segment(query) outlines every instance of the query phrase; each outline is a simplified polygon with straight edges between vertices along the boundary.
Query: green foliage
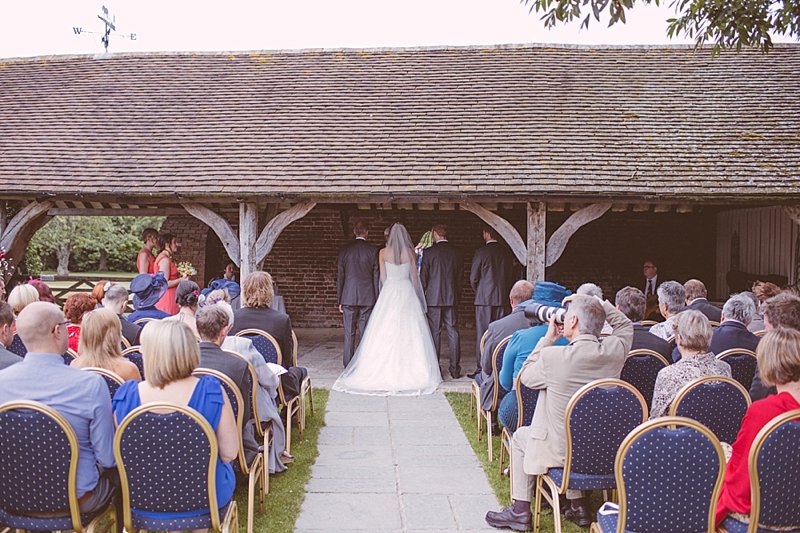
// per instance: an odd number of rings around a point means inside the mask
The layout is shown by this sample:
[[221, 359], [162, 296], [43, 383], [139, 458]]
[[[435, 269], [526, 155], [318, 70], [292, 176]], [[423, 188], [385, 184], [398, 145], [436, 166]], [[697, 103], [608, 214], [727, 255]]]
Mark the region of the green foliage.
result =
[[71, 267], [74, 271], [106, 270], [134, 271], [136, 256], [142, 244], [140, 238], [143, 229], [147, 227], [160, 228], [164, 217], [66, 217], [56, 216], [36, 233], [29, 244], [25, 263], [26, 269], [32, 276], [44, 269], [59, 267], [59, 273], [63, 274], [65, 268]]
[[[714, 43], [712, 51], [717, 55], [723, 48], [734, 48], [738, 50], [755, 46], [767, 52], [773, 46], [771, 34], [800, 38], [800, 0], [672, 0], [669, 6], [675, 9], [677, 16], [668, 20], [667, 34], [671, 37], [682, 35], [694, 39], [698, 46], [710, 42]], [[525, 5], [530, 5], [530, 11], [542, 12], [545, 27], [552, 28], [558, 24], [581, 20], [581, 27], [588, 28], [591, 18], [600, 21], [607, 11], [609, 27], [619, 22], [626, 23], [625, 13], [634, 6], [636, 0], [522, 0]], [[641, 0], [641, 3], [659, 5], [665, 0]]]

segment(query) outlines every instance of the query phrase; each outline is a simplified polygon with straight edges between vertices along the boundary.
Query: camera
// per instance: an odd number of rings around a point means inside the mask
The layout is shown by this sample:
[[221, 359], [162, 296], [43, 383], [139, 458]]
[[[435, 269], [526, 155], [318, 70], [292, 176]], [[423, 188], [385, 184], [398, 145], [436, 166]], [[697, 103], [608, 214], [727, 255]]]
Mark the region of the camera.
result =
[[563, 324], [567, 309], [563, 307], [556, 307], [535, 303], [533, 303], [525, 307], [525, 317], [530, 320], [538, 322], [542, 324], [548, 324], [554, 315], [556, 324]]

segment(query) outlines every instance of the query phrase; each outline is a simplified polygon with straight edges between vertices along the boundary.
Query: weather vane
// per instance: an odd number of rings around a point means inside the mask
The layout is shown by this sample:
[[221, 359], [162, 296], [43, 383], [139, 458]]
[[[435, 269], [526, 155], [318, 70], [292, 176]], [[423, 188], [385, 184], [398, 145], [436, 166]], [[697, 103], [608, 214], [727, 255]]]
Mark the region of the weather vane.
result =
[[[89, 34], [102, 34], [101, 41], [103, 44], [107, 54], [108, 50], [111, 33], [117, 31], [116, 26], [115, 17], [109, 14], [109, 10], [106, 6], [102, 6], [102, 14], [98, 15], [98, 18], [104, 23], [105, 27], [104, 32], [99, 32], [87, 31], [80, 27], [73, 27], [74, 34], [79, 35], [84, 33]], [[121, 37], [132, 40], [136, 40], [137, 37], [135, 33], [130, 33], [128, 34], [120, 34]]]

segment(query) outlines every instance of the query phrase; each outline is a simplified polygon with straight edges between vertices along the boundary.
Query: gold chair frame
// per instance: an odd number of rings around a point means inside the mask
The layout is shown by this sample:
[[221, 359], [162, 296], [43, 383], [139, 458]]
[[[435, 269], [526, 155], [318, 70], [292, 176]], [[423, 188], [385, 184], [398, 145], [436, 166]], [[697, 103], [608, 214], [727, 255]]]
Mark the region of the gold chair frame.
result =
[[736, 387], [745, 399], [748, 407], [751, 405], [751, 400], [748, 392], [739, 382], [734, 379], [723, 376], [705, 376], [691, 381], [679, 389], [675, 397], [671, 403], [668, 410], [668, 416], [680, 416], [676, 414], [681, 401], [686, 397], [686, 395], [694, 389], [706, 383], [713, 382], [721, 382], [730, 384]]
[[122, 335], [121, 336], [121, 344], [124, 348], [122, 349], [128, 349], [132, 346], [131, 345], [130, 341]]
[[491, 422], [491, 413], [498, 409], [499, 393], [499, 380], [497, 364], [497, 355], [502, 348], [507, 345], [511, 338], [511, 334], [501, 340], [492, 352], [492, 379], [494, 383], [494, 389], [492, 403], [492, 407], [488, 410], [484, 410], [478, 402], [479, 413], [478, 420], [478, 442], [482, 437], [482, 423], [486, 421], [487, 445], [487, 450], [489, 463], [493, 460], [493, 448]]
[[212, 369], [199, 367], [194, 370], [193, 375], [198, 376], [214, 376], [232, 390], [238, 405], [238, 412], [236, 416], [236, 425], [239, 437], [239, 443], [238, 460], [242, 473], [248, 476], [247, 533], [253, 533], [254, 513], [254, 504], [256, 484], [260, 485], [259, 496], [259, 512], [263, 514], [266, 494], [264, 483], [264, 477], [262, 473], [264, 466], [264, 454], [257, 454], [252, 462], [248, 465], [244, 452], [243, 436], [244, 416], [243, 410], [244, 404], [242, 392], [230, 377], [219, 371]]
[[640, 325], [645, 326], [652, 326], [658, 324], [659, 322], [652, 320], [641, 320], [639, 323]]
[[216, 461], [218, 457], [218, 445], [215, 432], [207, 421], [195, 409], [172, 402], [152, 402], [138, 407], [129, 413], [119, 425], [114, 438], [114, 453], [120, 478], [124, 525], [126, 530], [131, 533], [142, 531], [133, 527], [130, 497], [130, 489], [120, 446], [125, 430], [130, 423], [140, 416], [149, 413], [163, 414], [163, 411], [178, 412], [192, 419], [203, 431], [207, 438], [209, 446], [209, 454], [208, 475], [206, 480], [209, 502], [209, 512], [211, 519], [211, 529], [225, 533], [238, 533], [238, 512], [235, 498], [232, 498], [222, 524], [220, 521], [215, 482], [216, 478]]
[[626, 360], [631, 357], [644, 356], [646, 355], [655, 357], [665, 364], [665, 366], [669, 366], [670, 362], [661, 354], [653, 350], [641, 348], [629, 351], [628, 355], [626, 356]]
[[[286, 420], [285, 424], [286, 436], [286, 452], [291, 454], [291, 421], [296, 414], [299, 420], [303, 417], [300, 408], [300, 394], [291, 400], [287, 402], [282, 386], [279, 381], [278, 392], [279, 403], [286, 406]], [[250, 328], [237, 332], [235, 336], [257, 335], [262, 336], [272, 343], [277, 355], [277, 364], [282, 365], [282, 353], [279, 345], [276, 339], [268, 333], [259, 329]], [[304, 430], [304, 420], [300, 425], [300, 431], [301, 437]]]
[[[511, 452], [511, 440], [514, 435], [503, 426], [501, 433], [501, 446], [499, 471], [502, 476], [505, 467], [506, 453], [510, 464]], [[521, 372], [519, 373], [515, 381], [515, 391], [518, 405], [517, 428], [521, 427], [523, 422], [523, 413], [521, 407], [522, 403], [521, 382]]]
[[69, 515], [72, 522], [73, 530], [78, 533], [94, 533], [103, 517], [109, 514], [116, 525], [118, 518], [111, 502], [106, 510], [95, 518], [84, 529], [80, 517], [81, 513], [77, 495], [77, 478], [79, 447], [77, 437], [72, 427], [65, 417], [51, 407], [36, 401], [21, 400], [8, 402], [0, 405], [0, 413], [8, 411], [22, 409], [35, 411], [43, 414], [55, 422], [64, 433], [68, 441], [70, 449], [70, 460], [67, 485], [69, 508]]
[[767, 332], [767, 330], [759, 330], [754, 332], [753, 333], [753, 334], [759, 337], [763, 337]]
[[141, 350], [141, 345], [134, 345], [124, 350], [122, 350], [121, 355], [124, 356], [131, 353], [142, 353]]
[[153, 321], [157, 321], [159, 319], [154, 318], [144, 317], [132, 322], [136, 325], [143, 327], [148, 323]]
[[[312, 417], [314, 413], [313, 394], [311, 376], [306, 376], [300, 384], [300, 412], [301, 410], [300, 426], [301, 436], [304, 431], [306, 426], [306, 409], [308, 405]], [[292, 343], [292, 366], [297, 367], [299, 344], [295, 331], [291, 329]]]
[[[471, 382], [470, 409], [470, 414], [471, 418], [476, 419], [476, 424], [479, 424], [478, 417], [480, 413], [479, 409], [480, 403], [480, 387], [474, 379]], [[479, 345], [479, 352], [477, 355], [478, 361], [479, 363], [484, 349], [488, 334], [488, 329], [482, 336]], [[478, 428], [480, 430], [479, 425]]]
[[709, 320], [709, 325], [710, 323], [711, 327], [716, 327], [720, 326], [720, 322], [715, 321], [711, 320]]
[[[674, 429], [680, 426], [689, 427], [701, 433], [709, 439], [717, 453], [719, 463], [717, 477], [709, 504], [707, 531], [715, 531], [715, 514], [716, 506], [722, 486], [726, 462], [723, 450], [718, 439], [707, 427], [689, 418], [672, 416], [658, 418], [644, 423], [631, 432], [623, 441], [618, 450], [615, 461], [615, 476], [617, 484], [617, 492], [619, 499], [619, 511], [617, 533], [624, 533], [627, 511], [627, 494], [622, 473], [623, 464], [626, 453], [638, 438], [655, 428], [664, 427]], [[598, 523], [594, 522], [591, 526], [590, 533], [602, 533]]]
[[[572, 413], [581, 398], [596, 388], [602, 388], [621, 387], [633, 393], [642, 408], [643, 423], [647, 421], [649, 413], [648, 407], [641, 393], [632, 385], [619, 379], [607, 378], [593, 381], [583, 386], [575, 392], [566, 407], [564, 419], [565, 441], [565, 460], [561, 485], [556, 485], [555, 481], [547, 474], [537, 475], [534, 511], [534, 533], [538, 533], [541, 526], [541, 501], [542, 497], [552, 506], [555, 532], [562, 533], [559, 495], [567, 491], [571, 471], [572, 453], [572, 441], [570, 421]], [[545, 493], [544, 488], [545, 483], [551, 494]]]

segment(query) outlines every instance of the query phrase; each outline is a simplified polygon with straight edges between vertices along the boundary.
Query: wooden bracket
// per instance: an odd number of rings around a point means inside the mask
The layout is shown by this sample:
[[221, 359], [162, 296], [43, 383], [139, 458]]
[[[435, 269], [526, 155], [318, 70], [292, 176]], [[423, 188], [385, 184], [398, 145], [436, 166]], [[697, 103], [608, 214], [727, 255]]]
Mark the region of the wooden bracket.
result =
[[584, 225], [599, 218], [608, 211], [612, 207], [612, 203], [596, 203], [583, 208], [574, 213], [553, 233], [547, 243], [545, 266], [548, 267], [553, 265], [560, 257], [565, 249], [570, 238]]
[[797, 224], [800, 224], [800, 206], [787, 206], [783, 209], [789, 217]]
[[18, 237], [23, 236], [28, 226], [36, 220], [45, 215], [52, 206], [50, 201], [32, 202], [21, 209], [12, 219], [7, 222], [5, 229], [0, 237], [0, 245], [10, 253], [15, 246]]
[[315, 202], [301, 202], [274, 216], [266, 225], [256, 241], [255, 249], [256, 263], [262, 262], [271, 251], [278, 238], [284, 229], [293, 222], [303, 217], [314, 208], [318, 204]]
[[211, 228], [219, 238], [231, 260], [238, 266], [240, 266], [240, 250], [239, 239], [227, 220], [212, 210], [200, 204], [187, 203], [183, 203], [182, 206], [188, 213], [201, 221]]
[[472, 202], [461, 202], [460, 207], [468, 211], [473, 213], [498, 232], [498, 233], [506, 242], [509, 246], [519, 262], [525, 266], [527, 263], [527, 248], [525, 242], [511, 223], [487, 209], [479, 204]]

